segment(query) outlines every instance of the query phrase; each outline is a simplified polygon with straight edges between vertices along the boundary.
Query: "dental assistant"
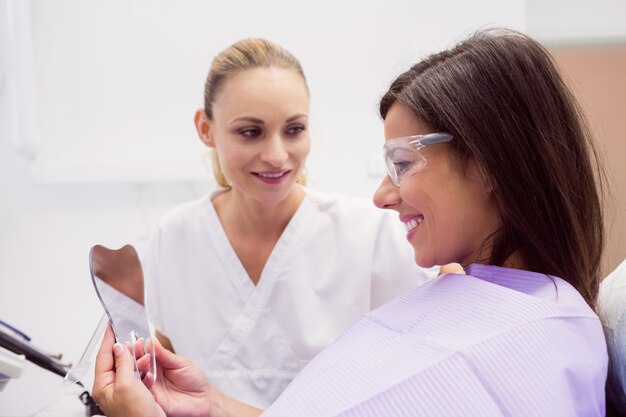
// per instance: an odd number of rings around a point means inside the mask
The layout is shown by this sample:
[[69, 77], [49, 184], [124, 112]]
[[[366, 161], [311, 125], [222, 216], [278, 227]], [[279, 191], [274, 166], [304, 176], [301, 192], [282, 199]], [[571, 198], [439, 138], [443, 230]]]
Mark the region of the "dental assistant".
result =
[[317, 192], [305, 187], [304, 170], [311, 143], [309, 132], [309, 90], [299, 60], [278, 45], [262, 39], [246, 39], [231, 45], [214, 59], [205, 84], [204, 107], [195, 113], [195, 123], [200, 140], [213, 151], [213, 165], [219, 190], [196, 201], [177, 207], [164, 218], [152, 237], [143, 259], [147, 286], [146, 307], [162, 344], [198, 363], [216, 389], [250, 404], [265, 409], [309, 361], [363, 314], [436, 275], [433, 270], [417, 267], [398, 217], [377, 209], [368, 201]]

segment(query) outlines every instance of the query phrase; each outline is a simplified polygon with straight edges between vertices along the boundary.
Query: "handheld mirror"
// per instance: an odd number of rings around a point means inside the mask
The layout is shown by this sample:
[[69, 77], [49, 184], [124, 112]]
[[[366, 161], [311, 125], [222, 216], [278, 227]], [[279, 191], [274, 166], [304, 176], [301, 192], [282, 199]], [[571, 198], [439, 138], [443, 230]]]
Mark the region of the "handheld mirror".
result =
[[[153, 348], [148, 352], [144, 351], [145, 344], [136, 344], [142, 337], [145, 342], [152, 335], [144, 306], [144, 280], [140, 261], [136, 251], [132, 245], [126, 245], [116, 251], [97, 244], [90, 251], [89, 262], [92, 282], [102, 305], [109, 319], [117, 342], [131, 345], [137, 371], [137, 359], [147, 352], [150, 356], [149, 372], [156, 378], [156, 362]], [[137, 377], [140, 373], [136, 372]]]

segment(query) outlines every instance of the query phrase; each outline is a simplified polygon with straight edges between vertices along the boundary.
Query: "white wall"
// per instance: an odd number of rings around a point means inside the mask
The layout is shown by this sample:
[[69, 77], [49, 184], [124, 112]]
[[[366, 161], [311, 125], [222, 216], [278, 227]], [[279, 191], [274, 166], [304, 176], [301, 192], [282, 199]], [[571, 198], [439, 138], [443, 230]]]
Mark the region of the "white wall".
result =
[[545, 43], [553, 44], [619, 42], [626, 42], [626, 2], [622, 0], [602, 0], [598, 1], [578, 0], [526, 0], [527, 30], [531, 34]]
[[[301, 59], [312, 90], [313, 148], [309, 163], [312, 186], [321, 190], [345, 192], [369, 198], [381, 175], [382, 126], [375, 112], [376, 102], [393, 78], [423, 54], [447, 46], [474, 29], [491, 24], [525, 29], [525, 8], [522, 0], [503, 2], [495, 0], [420, 2], [405, 0], [366, 3], [362, 1], [317, 1], [302, 5], [283, 0], [244, 3], [240, 2], [118, 0], [105, 2], [93, 0], [21, 1], [0, 0], [0, 29], [3, 37], [0, 57], [0, 318], [28, 331], [37, 345], [64, 353], [68, 360], [77, 361], [101, 315], [89, 281], [87, 253], [95, 242], [114, 247], [145, 238], [165, 209], [209, 191], [211, 184], [198, 161], [202, 150], [191, 126], [194, 109], [202, 104], [202, 85], [211, 59], [217, 52], [241, 37], [263, 36], [280, 43]], [[29, 364], [21, 378], [11, 382], [0, 396], [0, 416], [29, 415], [63, 393], [59, 378]], [[8, 12], [9, 5], [31, 12], [19, 16], [18, 44], [7, 45]], [[30, 42], [22, 31], [24, 24], [32, 26]]]

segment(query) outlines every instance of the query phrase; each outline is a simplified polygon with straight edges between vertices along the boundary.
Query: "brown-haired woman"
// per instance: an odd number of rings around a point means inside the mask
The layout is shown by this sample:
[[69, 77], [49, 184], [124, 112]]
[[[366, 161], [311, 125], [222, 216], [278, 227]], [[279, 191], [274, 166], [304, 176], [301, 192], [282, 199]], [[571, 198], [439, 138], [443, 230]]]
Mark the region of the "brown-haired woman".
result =
[[427, 279], [427, 272], [414, 264], [404, 243], [402, 228], [391, 213], [384, 216], [367, 201], [319, 193], [304, 187], [304, 169], [311, 142], [309, 134], [309, 92], [302, 67], [293, 55], [278, 45], [264, 39], [245, 39], [234, 44], [215, 56], [205, 84], [204, 107], [195, 113], [195, 123], [199, 137], [212, 150], [214, 174], [220, 190], [198, 200], [176, 208], [164, 218], [151, 240], [143, 259], [147, 285], [147, 309], [162, 342], [198, 363], [217, 388], [259, 407], [268, 406], [307, 362], [363, 314]]
[[[398, 212], [408, 231], [407, 236], [420, 266], [458, 262], [465, 267], [466, 275], [448, 274], [425, 283], [367, 315], [316, 357], [263, 415], [272, 416], [551, 416], [604, 416], [605, 407], [604, 389], [607, 367], [607, 354], [602, 328], [593, 308], [598, 288], [598, 265], [602, 250], [602, 220], [594, 154], [579, 111], [544, 48], [531, 38], [512, 31], [483, 31], [445, 52], [430, 56], [397, 78], [381, 101], [380, 111], [385, 125], [384, 155], [388, 174], [373, 198], [377, 206]], [[252, 416], [261, 413], [211, 390], [207, 381], [192, 375], [175, 381], [185, 387], [194, 382], [205, 394], [195, 410], [212, 416]], [[135, 401], [161, 413], [157, 403], [169, 412], [184, 404], [190, 389], [168, 402], [160, 400], [172, 392], [162, 382], [152, 387], [157, 404], [144, 389], [133, 390]], [[101, 351], [99, 375], [112, 370], [111, 335]], [[132, 361], [130, 354], [119, 346], [114, 357], [121, 364], [116, 373], [125, 379], [130, 373], [121, 366]], [[182, 359], [166, 353], [163, 359], [169, 369], [196, 369]], [[116, 381], [98, 393], [105, 403], [117, 389]]]

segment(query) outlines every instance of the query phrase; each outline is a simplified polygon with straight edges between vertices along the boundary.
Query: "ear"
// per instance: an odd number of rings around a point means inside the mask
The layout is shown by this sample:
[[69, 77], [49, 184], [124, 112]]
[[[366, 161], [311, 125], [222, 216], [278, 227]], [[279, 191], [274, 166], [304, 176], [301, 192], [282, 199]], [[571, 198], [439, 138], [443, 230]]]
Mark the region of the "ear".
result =
[[199, 137], [206, 146], [213, 148], [215, 145], [212, 132], [213, 128], [211, 120], [207, 116], [204, 109], [198, 109], [194, 116], [194, 123]]

